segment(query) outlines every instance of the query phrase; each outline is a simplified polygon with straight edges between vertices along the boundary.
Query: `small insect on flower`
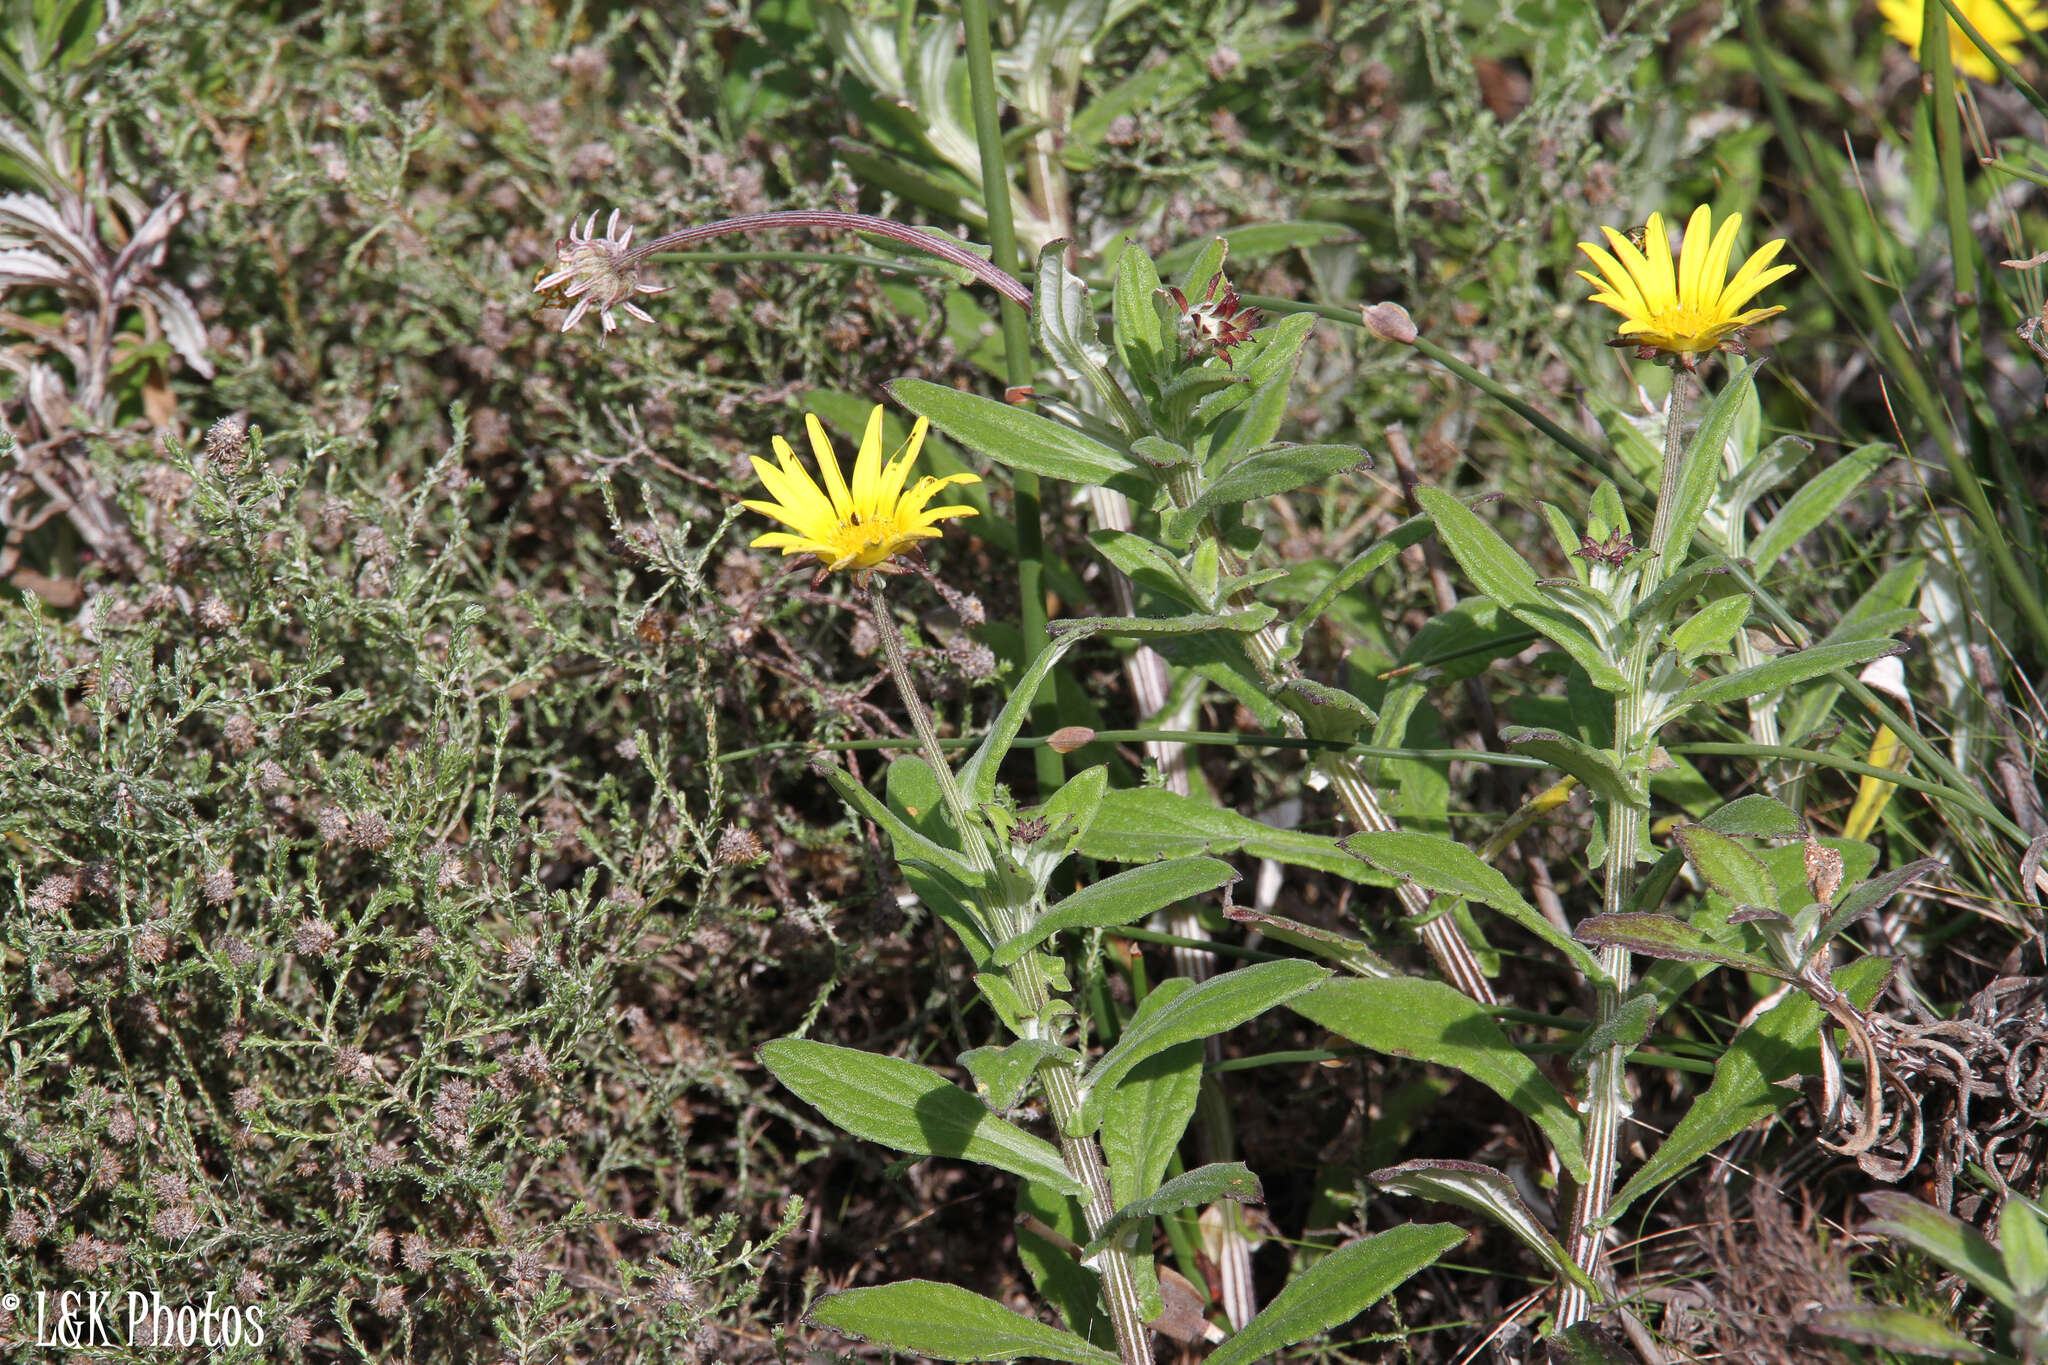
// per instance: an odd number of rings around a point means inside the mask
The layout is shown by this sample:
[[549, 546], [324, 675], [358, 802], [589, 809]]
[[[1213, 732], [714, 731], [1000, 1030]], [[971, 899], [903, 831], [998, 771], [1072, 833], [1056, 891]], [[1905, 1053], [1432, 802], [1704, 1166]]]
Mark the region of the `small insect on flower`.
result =
[[655, 319], [633, 301], [636, 295], [665, 292], [668, 287], [639, 281], [639, 264], [629, 251], [633, 228], [619, 229], [619, 211], [614, 209], [601, 236], [596, 233], [597, 214], [594, 210], [584, 227], [557, 241], [557, 268], [536, 277], [533, 292], [542, 296], [542, 305], [569, 308], [560, 330], [568, 332], [592, 307], [596, 307], [605, 335], [618, 328], [611, 311], [616, 308], [636, 319], [652, 324]]
[[756, 457], [751, 461], [773, 501], [744, 500], [741, 505], [781, 522], [791, 530], [766, 533], [750, 543], [755, 548], [779, 548], [785, 556], [810, 555], [820, 564], [820, 578], [834, 571], [853, 571], [861, 578], [914, 548], [919, 541], [940, 536], [939, 521], [978, 514], [970, 505], [927, 506], [933, 496], [946, 486], [981, 481], [970, 472], [924, 477], [906, 491], [906, 481], [924, 440], [929, 423], [920, 417], [899, 453], [885, 463], [882, 453], [883, 408], [878, 405], [870, 415], [857, 456], [851, 486], [846, 482], [829, 439], [816, 415], [806, 415], [806, 427], [823, 488], [800, 464], [788, 441], [774, 437], [775, 465]]
[[1186, 358], [1193, 361], [1206, 349], [1223, 358], [1228, 366], [1232, 363], [1230, 349], [1248, 343], [1259, 322], [1258, 310], [1243, 308], [1238, 295], [1220, 272], [1211, 278], [1202, 298], [1191, 304], [1179, 288], [1170, 286], [1165, 291], [1182, 311], [1181, 332], [1187, 346]]
[[1750, 255], [1731, 279], [1726, 275], [1742, 216], [1730, 215], [1715, 232], [1708, 206], [1696, 208], [1687, 226], [1675, 266], [1661, 213], [1650, 215], [1638, 247], [1631, 234], [1603, 227], [1610, 251], [1583, 241], [1579, 246], [1601, 273], [1577, 272], [1598, 291], [1589, 300], [1613, 310], [1623, 318], [1613, 345], [1637, 347], [1640, 358], [1669, 355], [1689, 370], [1697, 353], [1719, 349], [1741, 350], [1739, 331], [1785, 311], [1779, 306], [1745, 310], [1745, 306], [1762, 289], [1794, 271], [1793, 265], [1772, 265], [1785, 240], [1774, 240]]

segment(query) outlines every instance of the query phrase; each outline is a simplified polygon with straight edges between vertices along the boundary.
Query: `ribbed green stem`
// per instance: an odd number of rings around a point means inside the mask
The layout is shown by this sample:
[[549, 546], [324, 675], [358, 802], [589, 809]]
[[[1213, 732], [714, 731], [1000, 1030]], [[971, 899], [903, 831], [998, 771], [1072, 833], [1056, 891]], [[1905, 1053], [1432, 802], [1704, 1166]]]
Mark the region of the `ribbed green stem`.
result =
[[[1594, 1057], [1589, 1071], [1584, 1136], [1590, 1179], [1581, 1189], [1569, 1232], [1568, 1251], [1575, 1265], [1598, 1281], [1602, 1267], [1605, 1227], [1619, 1161], [1621, 1125], [1629, 1113], [1625, 1071], [1628, 1047], [1618, 1045]], [[1676, 567], [1685, 547], [1673, 545], [1673, 520], [1685, 454], [1682, 433], [1690, 388], [1688, 371], [1675, 367], [1668, 407], [1660, 486], [1647, 552], [1634, 587], [1636, 602], [1644, 601]], [[1613, 743], [1626, 771], [1643, 772], [1652, 738], [1647, 731], [1646, 697], [1649, 655], [1658, 632], [1648, 622], [1638, 628], [1623, 664], [1624, 687], [1615, 700]], [[1632, 894], [1645, 811], [1627, 800], [1613, 800], [1607, 804], [1607, 851], [1601, 913], [1624, 912]], [[1631, 963], [1628, 949], [1609, 945], [1599, 955], [1608, 980], [1597, 989], [1596, 1019], [1602, 1025], [1616, 1017], [1629, 986]], [[1561, 1328], [1585, 1319], [1591, 1311], [1591, 1295], [1578, 1284], [1566, 1283], [1561, 1290], [1557, 1321]]]
[[[1003, 938], [1025, 929], [1033, 909], [1029, 896], [993, 855], [983, 837], [984, 822], [967, 804], [909, 668], [908, 655], [876, 575], [867, 584], [867, 601], [892, 675], [969, 862], [986, 878], [992, 903], [986, 908], [995, 921], [990, 927]], [[1036, 1072], [1058, 1135], [1059, 1146], [1069, 1173], [1088, 1191], [1083, 1205], [1091, 1236], [1100, 1232], [1116, 1210], [1108, 1174], [1095, 1135], [1068, 1136], [1067, 1130], [1081, 1111], [1081, 1099], [1072, 1069], [1050, 1060]], [[1152, 1351], [1129, 1253], [1113, 1247], [1098, 1259], [1104, 1301], [1111, 1319], [1123, 1365], [1151, 1365]], [[1046, 1018], [1053, 995], [1036, 953], [1026, 953], [1007, 973], [1029, 1016]]]
[[[961, 0], [961, 14], [966, 40], [967, 73], [993, 261], [1007, 272], [1019, 263], [1011, 185], [1003, 144], [987, 0]], [[1027, 668], [1048, 643], [1043, 577], [1042, 491], [1038, 474], [1012, 471], [1022, 650], [1021, 667]], [[1012, 388], [1030, 385], [1034, 372], [1026, 310], [1006, 297], [1001, 306], [1006, 381]], [[1033, 753], [1041, 796], [1050, 796], [1063, 779], [1063, 764], [1057, 751], [1042, 749]], [[1047, 680], [1048, 692], [1032, 709], [1040, 729], [1053, 729], [1055, 682]]]

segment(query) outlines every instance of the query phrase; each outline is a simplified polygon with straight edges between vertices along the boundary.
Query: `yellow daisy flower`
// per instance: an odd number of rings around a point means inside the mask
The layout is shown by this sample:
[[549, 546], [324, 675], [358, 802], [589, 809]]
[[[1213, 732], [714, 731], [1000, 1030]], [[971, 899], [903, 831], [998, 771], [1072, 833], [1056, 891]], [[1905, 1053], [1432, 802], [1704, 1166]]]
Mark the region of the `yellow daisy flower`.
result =
[[1682, 357], [1716, 349], [1742, 328], [1784, 312], [1782, 306], [1744, 310], [1744, 305], [1766, 286], [1793, 272], [1793, 265], [1772, 265], [1785, 240], [1773, 240], [1749, 256], [1731, 280], [1726, 275], [1742, 216], [1730, 215], [1715, 233], [1708, 206], [1697, 207], [1687, 226], [1675, 269], [1662, 214], [1651, 214], [1639, 250], [1622, 231], [1602, 227], [1611, 251], [1583, 242], [1578, 245], [1601, 273], [1577, 272], [1598, 291], [1589, 299], [1622, 315], [1617, 340]]
[[815, 415], [806, 415], [806, 426], [823, 487], [799, 464], [792, 446], [780, 436], [774, 437], [775, 466], [755, 456], [751, 462], [774, 501], [743, 501], [742, 505], [783, 523], [791, 530], [766, 533], [750, 543], [757, 548], [779, 548], [784, 555], [815, 555], [825, 572], [850, 570], [863, 574], [910, 549], [919, 540], [938, 537], [942, 520], [978, 514], [972, 506], [926, 506], [944, 486], [980, 482], [974, 473], [924, 477], [906, 491], [904, 487], [930, 424], [920, 417], [903, 448], [885, 465], [882, 455], [883, 407], [877, 406], [868, 420], [849, 488], [824, 428]]
[[[2009, 64], [2018, 62], [2025, 33], [2048, 27], [2048, 14], [2037, 0], [2009, 0], [2011, 14], [2000, 0], [1958, 0], [1958, 7], [1974, 29]], [[1907, 46], [1916, 60], [1920, 58], [1924, 11], [1922, 0], [1878, 0], [1878, 8], [1890, 35]], [[1966, 75], [1989, 83], [1998, 80], [1998, 70], [1991, 60], [1965, 33], [1952, 17], [1948, 23], [1949, 48], [1954, 66]]]

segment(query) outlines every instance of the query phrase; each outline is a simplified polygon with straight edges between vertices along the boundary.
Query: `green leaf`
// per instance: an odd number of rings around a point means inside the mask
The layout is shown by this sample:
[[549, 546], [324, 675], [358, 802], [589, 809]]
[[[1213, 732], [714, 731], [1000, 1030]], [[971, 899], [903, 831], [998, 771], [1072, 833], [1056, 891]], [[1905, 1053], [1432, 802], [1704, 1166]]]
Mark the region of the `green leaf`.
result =
[[1494, 602], [1563, 648], [1599, 687], [1614, 693], [1626, 689], [1625, 678], [1601, 645], [1579, 620], [1555, 606], [1538, 586], [1535, 570], [1503, 538], [1456, 498], [1438, 489], [1419, 486], [1414, 492], [1419, 504], [1436, 525], [1440, 538], [1477, 588]]
[[1606, 973], [1587, 950], [1534, 909], [1507, 881], [1505, 877], [1463, 844], [1438, 836], [1409, 831], [1361, 831], [1340, 839], [1341, 846], [1374, 866], [1435, 892], [1457, 896], [1489, 906], [1561, 951], [1592, 982], [1606, 981]]
[[1401, 975], [1396, 967], [1378, 954], [1366, 943], [1339, 932], [1305, 924], [1277, 915], [1247, 907], [1226, 907], [1224, 918], [1251, 926], [1266, 937], [1303, 950], [1332, 963], [1359, 977], [1378, 979]]
[[911, 1280], [877, 1287], [851, 1289], [823, 1297], [806, 1316], [809, 1322], [906, 1353], [935, 1360], [966, 1362], [1042, 1359], [1081, 1365], [1118, 1365], [1118, 1357], [1069, 1332], [1023, 1316], [987, 1298], [960, 1287], [926, 1280]]
[[1571, 1064], [1576, 1071], [1590, 1065], [1591, 1059], [1608, 1050], [1619, 1047], [1626, 1053], [1632, 1052], [1643, 1043], [1658, 1016], [1660, 1001], [1654, 989], [1639, 989], [1622, 1000], [1614, 1014], [1591, 1029], [1572, 1056]]
[[1675, 840], [1684, 851], [1687, 859], [1711, 888], [1741, 906], [1778, 911], [1780, 903], [1776, 888], [1764, 863], [1735, 840], [1704, 825], [1679, 825], [1674, 830]]
[[1993, 1361], [1998, 1357], [1977, 1346], [1945, 1324], [1898, 1306], [1852, 1306], [1820, 1309], [1805, 1320], [1805, 1330], [1817, 1336], [1912, 1355], [1967, 1362]]
[[1066, 268], [1067, 241], [1057, 240], [1046, 244], [1040, 251], [1031, 320], [1038, 347], [1070, 383], [1089, 385], [1126, 433], [1136, 436], [1148, 426], [1105, 365], [1107, 353], [1100, 342], [1085, 283]]
[[1261, 630], [1275, 618], [1278, 609], [1270, 605], [1262, 604], [1222, 614], [1193, 614], [1168, 617], [1104, 617], [1070, 618], [1049, 623], [1048, 630], [1052, 640], [1096, 635], [1153, 638], [1205, 635], [1217, 631], [1249, 633]]
[[1488, 1087], [1542, 1128], [1566, 1168], [1581, 1182], [1590, 1177], [1580, 1141], [1578, 1114], [1528, 1057], [1517, 1050], [1485, 1007], [1443, 982], [1398, 976], [1391, 979], [1335, 979], [1289, 1002], [1289, 1008], [1323, 1027], [1384, 1055], [1404, 1057], [1449, 1067]]
[[1701, 821], [1708, 828], [1721, 834], [1741, 838], [1803, 838], [1809, 833], [1805, 820], [1781, 801], [1761, 793], [1753, 793], [1724, 804]]
[[1815, 645], [1807, 649], [1781, 655], [1760, 664], [1702, 682], [1681, 692], [1667, 711], [1665, 719], [1680, 714], [1694, 706], [1718, 704], [1777, 691], [1839, 669], [1857, 667], [1876, 658], [1906, 653], [1905, 646], [1893, 640], [1859, 640]]
[[1663, 960], [1686, 962], [1710, 962], [1787, 980], [1792, 976], [1787, 968], [1762, 957], [1722, 943], [1687, 922], [1668, 915], [1653, 913], [1622, 912], [1592, 916], [1580, 923], [1574, 932], [1583, 943], [1623, 947], [1634, 953]]
[[1127, 531], [1115, 530], [1098, 530], [1089, 533], [1089, 540], [1103, 557], [1138, 586], [1160, 594], [1186, 607], [1204, 610], [1210, 604], [1203, 601], [1178, 559], [1154, 541]]
[[1073, 1131], [1076, 1136], [1093, 1131], [1099, 1122], [1107, 1090], [1142, 1061], [1178, 1044], [1201, 1039], [1230, 1030], [1307, 991], [1330, 976], [1326, 969], [1301, 960], [1262, 963], [1227, 972], [1185, 991], [1159, 1009], [1135, 1015], [1116, 1045], [1099, 1059], [1084, 1081], [1085, 1097]]
[[1222, 855], [1237, 852], [1330, 873], [1367, 884], [1386, 885], [1384, 878], [1341, 849], [1334, 838], [1296, 830], [1278, 829], [1197, 798], [1157, 788], [1125, 788], [1108, 791], [1095, 823], [1077, 850], [1082, 856], [1116, 862], [1138, 862], [1203, 853]]
[[1290, 658], [1299, 654], [1309, 631], [1341, 596], [1404, 550], [1426, 539], [1434, 525], [1427, 517], [1418, 516], [1407, 519], [1355, 556], [1337, 571], [1304, 609], [1287, 624], [1285, 655]]
[[1038, 921], [1019, 934], [997, 946], [992, 957], [997, 966], [1007, 966], [1056, 933], [1080, 929], [1129, 924], [1167, 906], [1237, 880], [1237, 873], [1226, 863], [1208, 857], [1190, 857], [1142, 865], [1084, 887], [1049, 909]]
[[1903, 1242], [1955, 1273], [2009, 1311], [2017, 1311], [2021, 1301], [1997, 1249], [1973, 1227], [1958, 1218], [1910, 1196], [1892, 1191], [1879, 1191], [1862, 1195], [1863, 1204], [1878, 1217], [1865, 1225], [1867, 1230], [1881, 1233]]
[[1084, 1257], [1092, 1257], [1129, 1232], [1141, 1234], [1144, 1225], [1152, 1219], [1186, 1208], [1208, 1205], [1227, 1199], [1242, 1202], [1263, 1203], [1263, 1193], [1257, 1178], [1241, 1162], [1207, 1164], [1164, 1183], [1153, 1195], [1127, 1203], [1118, 1208], [1083, 1251]]
[[1749, 548], [1755, 574], [1760, 579], [1783, 554], [1833, 515], [1838, 507], [1861, 486], [1870, 475], [1893, 455], [1892, 448], [1880, 442], [1862, 447], [1834, 461], [1795, 491]]
[[1696, 529], [1720, 482], [1728, 441], [1745, 404], [1751, 402], [1760, 362], [1730, 361], [1730, 382], [1709, 403], [1683, 457], [1672, 516], [1666, 524], [1666, 542], [1648, 546], [1651, 553], [1662, 557], [1666, 573], [1676, 570], [1686, 558]]
[[2001, 1213], [1999, 1224], [1999, 1246], [2005, 1267], [2021, 1300], [2035, 1300], [2048, 1288], [2048, 1228], [2044, 1228], [2041, 1216], [2024, 1199], [2010, 1199]]
[[1253, 452], [1208, 484], [1186, 508], [1171, 510], [1164, 519], [1163, 532], [1168, 541], [1182, 541], [1191, 535], [1206, 517], [1217, 510], [1275, 496], [1320, 483], [1346, 471], [1371, 464], [1368, 455], [1358, 447], [1335, 445], [1283, 445]]
[[[1827, 1016], [1807, 995], [1792, 993], [1735, 1036], [1715, 1067], [1714, 1078], [1705, 1093], [1696, 1098], [1661, 1145], [1616, 1194], [1610, 1216], [1617, 1219], [1635, 1201], [1682, 1173], [1696, 1160], [1752, 1124], [1774, 1114], [1797, 1098], [1774, 1084], [1798, 1070], [1802, 1051], [1815, 1037]], [[1885, 959], [1868, 958], [1836, 972], [1834, 984], [1853, 998], [1882, 980], [1890, 965]]]
[[1946, 864], [1940, 859], [1922, 859], [1863, 882], [1841, 896], [1831, 913], [1814, 933], [1810, 955], [1817, 956], [1822, 947], [1861, 917], [1879, 910], [1907, 885], [1915, 881], [1931, 877], [1945, 870]]
[[1353, 743], [1362, 727], [1378, 724], [1378, 717], [1369, 705], [1347, 691], [1302, 678], [1291, 678], [1275, 690], [1276, 699], [1301, 719], [1308, 738]]
[[1612, 751], [1594, 748], [1560, 732], [1510, 725], [1500, 727], [1501, 738], [1510, 745], [1537, 758], [1578, 780], [1591, 793], [1605, 801], [1620, 801], [1642, 810], [1650, 809], [1648, 795], [1624, 775], [1616, 755]]
[[809, 1040], [784, 1038], [763, 1045], [758, 1052], [763, 1064], [788, 1088], [850, 1134], [906, 1153], [963, 1158], [1038, 1181], [1068, 1194], [1084, 1193], [1053, 1145], [998, 1118], [974, 1095], [914, 1063]]
[[1071, 1059], [1071, 1063], [1077, 1070], [1082, 1060], [1078, 1053], [1049, 1039], [1026, 1037], [1004, 1047], [980, 1047], [960, 1054], [959, 1060], [975, 1078], [977, 1094], [990, 1109], [1002, 1112], [1014, 1108], [1025, 1087], [1042, 1063], [1053, 1058]]
[[872, 820], [888, 834], [899, 862], [930, 864], [966, 887], [983, 886], [983, 875], [965, 860], [965, 855], [936, 843], [915, 829], [844, 770], [835, 767], [827, 772], [826, 779], [837, 793], [861, 814]]
[[1202, 1080], [1203, 1046], [1197, 1041], [1167, 1049], [1129, 1071], [1113, 1088], [1104, 1103], [1100, 1139], [1110, 1170], [1113, 1199], [1120, 1205], [1142, 1198], [1156, 1190], [1175, 1154], [1198, 1102]]
[[1494, 1220], [1535, 1252], [1559, 1278], [1568, 1280], [1605, 1299], [1586, 1273], [1574, 1264], [1563, 1246], [1541, 1225], [1522, 1198], [1509, 1175], [1477, 1163], [1449, 1160], [1419, 1160], [1372, 1172], [1372, 1182], [1392, 1192], [1449, 1203]]
[[1133, 473], [1142, 467], [1124, 454], [1057, 421], [1006, 403], [918, 379], [899, 379], [887, 387], [894, 398], [913, 413], [926, 417], [949, 438], [1004, 467], [1086, 486], [1100, 486], [1121, 475]]
[[1045, 678], [1069, 649], [1086, 636], [1078, 633], [1049, 639], [1022, 678], [1018, 680], [981, 744], [959, 770], [958, 781], [970, 806], [993, 801], [998, 771], [1027, 718]]
[[1340, 1248], [1292, 1278], [1283, 1291], [1242, 1330], [1208, 1356], [1203, 1365], [1255, 1365], [1302, 1341], [1350, 1321], [1466, 1238], [1463, 1230], [1446, 1224], [1405, 1224]]
[[1728, 654], [1735, 634], [1747, 620], [1754, 601], [1746, 592], [1730, 596], [1716, 598], [1689, 619], [1676, 627], [1670, 635], [1670, 647], [1688, 664], [1699, 656], [1710, 654]]
[[1168, 369], [1174, 339], [1167, 334], [1152, 300], [1161, 288], [1160, 276], [1150, 257], [1134, 242], [1126, 238], [1117, 259], [1117, 276], [1112, 298], [1114, 341], [1125, 368], [1148, 397], [1156, 401], [1160, 395], [1160, 384]]

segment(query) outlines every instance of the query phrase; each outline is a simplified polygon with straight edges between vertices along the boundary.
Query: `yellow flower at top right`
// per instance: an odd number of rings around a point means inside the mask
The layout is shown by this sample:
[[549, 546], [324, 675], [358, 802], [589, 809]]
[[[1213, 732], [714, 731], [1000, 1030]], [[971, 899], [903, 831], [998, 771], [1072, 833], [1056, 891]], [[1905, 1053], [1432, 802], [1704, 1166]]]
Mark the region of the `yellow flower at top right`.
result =
[[[1957, 7], [1977, 32], [2008, 63], [2017, 62], [2025, 34], [2048, 27], [2048, 10], [2037, 0], [1957, 0]], [[1889, 34], [1907, 46], [1917, 61], [1920, 56], [1925, 8], [1922, 0], [1878, 0], [1878, 7]], [[1948, 23], [1950, 52], [1956, 68], [1966, 75], [1989, 83], [1998, 80], [1997, 68], [1951, 17]]]

